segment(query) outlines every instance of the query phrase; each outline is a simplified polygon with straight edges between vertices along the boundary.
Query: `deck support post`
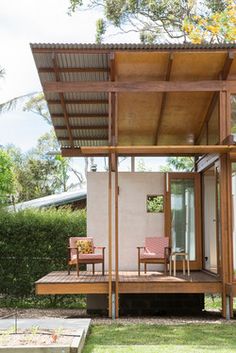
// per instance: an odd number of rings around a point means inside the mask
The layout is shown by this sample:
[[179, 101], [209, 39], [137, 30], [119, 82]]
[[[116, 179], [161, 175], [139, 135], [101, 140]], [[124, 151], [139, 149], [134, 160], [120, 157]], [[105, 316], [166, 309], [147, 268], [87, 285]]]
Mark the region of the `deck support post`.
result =
[[230, 320], [231, 317], [230, 312], [230, 296], [227, 295], [226, 298], [226, 320]]
[[115, 320], [116, 318], [116, 297], [115, 293], [112, 293], [112, 317], [111, 315], [112, 320]]

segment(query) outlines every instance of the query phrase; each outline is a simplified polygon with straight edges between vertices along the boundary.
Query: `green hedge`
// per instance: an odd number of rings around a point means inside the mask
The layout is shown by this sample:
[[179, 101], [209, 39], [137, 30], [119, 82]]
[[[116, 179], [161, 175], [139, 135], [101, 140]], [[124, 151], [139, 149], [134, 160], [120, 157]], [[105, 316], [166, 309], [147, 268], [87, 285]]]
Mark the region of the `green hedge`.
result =
[[69, 208], [58, 209], [38, 210], [30, 209], [14, 213], [8, 212], [0, 209], [0, 294], [22, 297], [28, 296], [34, 293], [34, 281], [52, 271], [66, 269], [67, 247], [69, 236], [86, 236], [86, 214], [85, 210], [71, 211]]

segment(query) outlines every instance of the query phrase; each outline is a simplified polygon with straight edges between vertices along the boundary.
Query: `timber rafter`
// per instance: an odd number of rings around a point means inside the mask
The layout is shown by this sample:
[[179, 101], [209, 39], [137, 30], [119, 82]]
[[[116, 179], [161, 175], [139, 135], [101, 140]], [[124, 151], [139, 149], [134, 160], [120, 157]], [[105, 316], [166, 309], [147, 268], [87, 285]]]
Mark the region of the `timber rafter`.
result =
[[[107, 130], [108, 128], [108, 126], [106, 125], [86, 125], [82, 126], [70, 126], [70, 129], [73, 130]], [[67, 128], [67, 126], [61, 125], [63, 126], [55, 125], [54, 124], [54, 129], [57, 130], [66, 130]]]
[[[206, 125], [207, 125], [214, 110], [216, 105], [219, 98], [219, 93], [217, 92], [215, 92], [212, 96], [210, 103], [202, 124], [198, 135], [196, 139], [196, 143], [198, 143], [201, 136]], [[219, 74], [219, 79], [226, 80], [229, 78], [230, 70], [232, 66], [235, 57], [235, 53], [230, 51], [228, 53], [222, 69], [220, 73]]]
[[[74, 147], [74, 143], [72, 133], [70, 127], [69, 119], [65, 102], [64, 94], [63, 93], [59, 93], [59, 95], [63, 112], [63, 115], [66, 125], [69, 137], [69, 139], [71, 147]], [[56, 81], [59, 82], [60, 80], [60, 75], [58, 71], [58, 67], [56, 57], [57, 56], [53, 55], [52, 62], [53, 62], [54, 72], [56, 77]]]
[[[86, 113], [79, 113], [71, 114], [73, 113], [69, 114], [67, 113], [68, 118], [108, 118], [108, 114], [92, 113], [84, 114]], [[56, 114], [51, 114], [52, 119], [53, 118], [57, 118], [62, 117], [65, 115], [63, 114], [58, 113], [60, 114], [58, 114], [54, 113]]]
[[[105, 72], [109, 73], [109, 69], [107, 68], [101, 68], [89, 67], [79, 68], [73, 67], [61, 68], [61, 67], [56, 70], [60, 73], [96, 73], [98, 72], [107, 73]], [[54, 68], [42, 67], [38, 69], [39, 74], [40, 73], [52, 73], [54, 72]]]
[[[98, 99], [100, 100], [92, 99], [83, 99], [85, 100], [79, 99], [67, 99], [66, 101], [65, 99], [65, 104], [79, 104], [77, 105], [84, 104], [89, 104], [93, 105], [100, 104], [107, 104], [109, 103], [108, 99]], [[57, 105], [58, 103], [60, 106], [61, 102], [60, 100], [53, 99], [49, 99], [47, 100], [48, 104], [53, 104]]]
[[[167, 92], [164, 92], [162, 95], [161, 105], [160, 110], [159, 117], [157, 125], [157, 128], [155, 136], [155, 140], [154, 144], [157, 145], [162, 122], [163, 120], [164, 112], [166, 104], [167, 96]], [[173, 56], [172, 52], [169, 56], [165, 80], [168, 81], [170, 81], [171, 72], [173, 61]]]
[[57, 93], [68, 92], [212, 92], [217, 91], [236, 90], [236, 82], [232, 81], [214, 80], [206, 80], [202, 81], [134, 81], [117, 81], [113, 82], [109, 81], [83, 81], [85, 82], [71, 81], [64, 82], [50, 81], [44, 82], [43, 86], [44, 92], [53, 92]]

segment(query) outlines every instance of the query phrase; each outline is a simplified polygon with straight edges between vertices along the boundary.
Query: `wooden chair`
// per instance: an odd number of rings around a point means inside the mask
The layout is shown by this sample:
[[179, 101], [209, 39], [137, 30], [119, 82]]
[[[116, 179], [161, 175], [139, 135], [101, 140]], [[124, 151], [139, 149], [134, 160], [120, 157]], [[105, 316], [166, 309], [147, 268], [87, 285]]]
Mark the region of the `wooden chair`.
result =
[[[94, 246], [92, 237], [70, 237], [69, 239], [68, 254], [68, 275], [70, 275], [71, 266], [76, 265], [77, 274], [79, 277], [79, 268], [80, 264], [92, 264], [93, 266], [93, 274], [95, 274], [95, 264], [100, 263], [102, 264], [102, 275], [104, 275], [104, 259], [105, 247], [99, 246]], [[80, 253], [79, 248], [76, 243], [80, 240], [91, 241], [92, 243], [92, 253]], [[96, 253], [96, 250], [101, 250], [101, 253]]]
[[167, 273], [167, 266], [170, 261], [171, 247], [170, 249], [169, 242], [169, 238], [167, 237], [146, 237], [145, 240], [145, 246], [143, 247], [137, 247], [138, 251], [138, 274], [140, 277], [140, 264], [143, 263], [144, 265], [144, 271], [146, 274], [147, 270], [147, 265], [148, 263], [153, 264], [164, 264], [164, 270], [165, 276]]

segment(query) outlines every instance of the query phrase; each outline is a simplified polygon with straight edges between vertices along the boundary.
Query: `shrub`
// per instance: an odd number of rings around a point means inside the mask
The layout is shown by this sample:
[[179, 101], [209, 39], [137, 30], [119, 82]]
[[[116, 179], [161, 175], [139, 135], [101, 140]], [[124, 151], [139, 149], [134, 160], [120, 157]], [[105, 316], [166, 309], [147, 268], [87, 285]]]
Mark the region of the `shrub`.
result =
[[86, 214], [85, 210], [71, 211], [69, 208], [53, 209], [41, 210], [29, 209], [13, 213], [0, 209], [0, 293], [4, 295], [11, 295], [23, 298], [34, 293], [34, 281], [52, 271], [66, 269], [67, 247], [69, 236], [86, 236]]

